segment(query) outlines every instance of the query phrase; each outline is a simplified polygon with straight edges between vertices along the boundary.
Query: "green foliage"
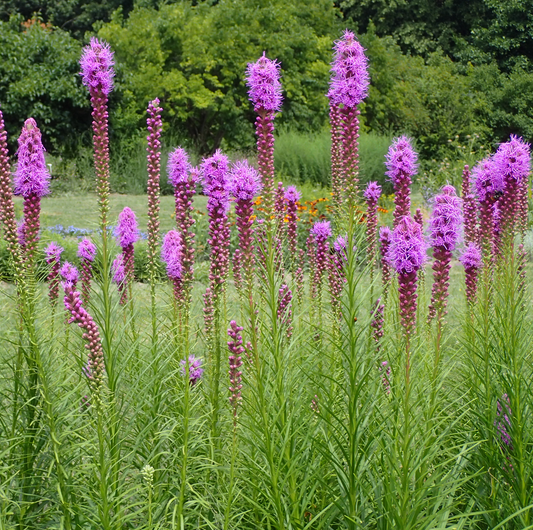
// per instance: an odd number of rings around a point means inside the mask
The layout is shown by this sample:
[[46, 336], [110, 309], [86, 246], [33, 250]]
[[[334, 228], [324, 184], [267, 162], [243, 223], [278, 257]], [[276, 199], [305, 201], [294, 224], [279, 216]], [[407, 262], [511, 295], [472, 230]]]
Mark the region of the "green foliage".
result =
[[117, 67], [118, 109], [112, 116], [113, 125], [119, 135], [134, 135], [145, 119], [145, 109], [148, 101], [156, 97], [161, 98], [166, 126], [180, 141], [192, 143], [203, 154], [220, 146], [241, 148], [252, 145], [254, 112], [248, 100], [244, 77], [247, 64], [254, 61], [265, 51], [269, 57], [276, 58], [281, 62], [284, 89], [286, 97], [279, 123], [301, 130], [315, 130], [327, 120], [327, 100], [324, 95], [327, 89], [332, 36], [337, 30], [335, 12], [327, 0], [307, 1], [298, 5], [280, 1], [265, 3], [259, 0], [244, 3], [234, 0], [210, 6], [204, 2], [194, 7], [185, 2], [160, 6], [160, 10], [136, 7], [126, 20], [118, 11], [112, 21], [100, 28], [99, 35], [110, 42], [116, 53]]
[[[294, 182], [300, 183], [308, 182], [325, 186], [329, 186], [331, 177], [331, 141], [329, 132], [325, 131], [317, 135], [312, 135], [295, 132], [284, 132], [277, 137], [275, 147], [275, 169], [283, 176]], [[373, 133], [363, 133], [360, 138], [359, 152], [360, 156], [360, 181], [363, 186], [369, 181], [378, 181], [386, 193], [392, 193], [391, 183], [386, 179], [384, 162], [391, 140], [389, 136], [379, 136]]]
[[50, 148], [76, 146], [80, 135], [88, 135], [90, 127], [89, 102], [78, 75], [81, 44], [65, 32], [43, 24], [35, 18], [23, 25], [21, 19], [16, 17], [7, 22], [0, 22], [0, 100], [11, 142], [14, 145], [23, 123], [29, 117], [34, 117], [42, 131], [45, 145]]

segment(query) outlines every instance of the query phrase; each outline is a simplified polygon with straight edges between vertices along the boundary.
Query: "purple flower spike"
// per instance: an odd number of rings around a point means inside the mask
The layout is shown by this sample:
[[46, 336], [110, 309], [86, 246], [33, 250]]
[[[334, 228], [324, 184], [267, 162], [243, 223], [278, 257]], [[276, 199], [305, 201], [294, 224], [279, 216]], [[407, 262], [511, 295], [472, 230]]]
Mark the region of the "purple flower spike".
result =
[[187, 152], [183, 148], [179, 147], [169, 154], [168, 159], [167, 170], [169, 183], [175, 188], [178, 184], [187, 182], [189, 173], [191, 169]]
[[493, 157], [495, 165], [500, 174], [519, 182], [528, 176], [530, 169], [530, 145], [514, 135], [511, 135], [510, 141], [501, 144]]
[[74, 289], [79, 279], [79, 273], [76, 267], [66, 261], [61, 268], [59, 272], [62, 277], [63, 277], [64, 281], [63, 286], [72, 286]]
[[21, 195], [27, 200], [32, 194], [40, 198], [48, 194], [50, 177], [48, 169], [46, 165], [44, 154], [45, 150], [42, 144], [41, 133], [34, 119], [30, 117], [25, 123], [18, 141], [19, 147], [17, 152], [18, 160], [14, 181], [14, 194]]
[[288, 186], [285, 190], [285, 200], [290, 203], [290, 202], [294, 203], [298, 202], [301, 198], [301, 192], [294, 186]]
[[139, 234], [136, 216], [134, 212], [129, 207], [125, 207], [118, 217], [118, 222], [116, 230], [116, 234], [118, 238], [118, 243], [123, 249], [133, 244], [138, 241]]
[[353, 32], [346, 30], [341, 39], [335, 42], [334, 49], [334, 59], [331, 70], [332, 71], [331, 84], [328, 95], [331, 101], [336, 104], [342, 104], [346, 107], [352, 108], [357, 106], [367, 95], [370, 81], [368, 73], [368, 62], [364, 53], [364, 49], [356, 38]]
[[315, 223], [312, 228], [311, 231], [317, 241], [324, 241], [328, 239], [332, 234], [330, 221], [321, 221]]
[[478, 279], [478, 271], [483, 266], [482, 255], [481, 251], [477, 244], [473, 242], [470, 242], [467, 247], [459, 258], [465, 269], [465, 284], [467, 301], [471, 304], [475, 304]]
[[52, 306], [55, 307], [57, 303], [59, 287], [60, 256], [64, 249], [52, 241], [45, 250], [46, 260], [50, 267], [48, 276], [49, 292], [49, 298]]
[[377, 231], [378, 217], [377, 206], [379, 198], [381, 194], [381, 186], [379, 186], [377, 182], [369, 182], [365, 191], [364, 196], [367, 202], [367, 233], [368, 255], [371, 268], [371, 280], [373, 280], [375, 261], [377, 237]]
[[[202, 364], [201, 359], [197, 359], [193, 354], [188, 357], [188, 361], [189, 381], [191, 386], [194, 386], [199, 380], [202, 376], [204, 372], [204, 368], [201, 368]], [[187, 362], [184, 358], [180, 362], [182, 375], [186, 376]]]
[[426, 256], [426, 250], [421, 227], [407, 215], [400, 220], [393, 233], [389, 251], [389, 258], [398, 273], [400, 316], [401, 322], [404, 328], [407, 345], [407, 374], [409, 371], [409, 338], [415, 329], [416, 321], [417, 293], [417, 271], [423, 266]]
[[337, 237], [333, 244], [335, 251], [340, 254], [344, 253], [345, 254], [346, 253], [347, 245], [347, 239], [346, 237], [341, 235]]
[[230, 327], [227, 333], [231, 340], [227, 343], [230, 354], [228, 358], [229, 362], [229, 370], [228, 374], [230, 379], [230, 385], [229, 389], [231, 393], [229, 400], [233, 410], [234, 422], [234, 428], [236, 428], [238, 416], [238, 408], [242, 398], [241, 394], [242, 384], [242, 355], [245, 350], [243, 346], [243, 341], [241, 333], [243, 328], [237, 325], [236, 321], [230, 321]]
[[431, 241], [433, 247], [442, 247], [449, 251], [453, 251], [458, 240], [462, 221], [462, 203], [461, 198], [457, 197], [455, 188], [450, 185], [442, 187], [442, 193], [438, 195], [434, 198], [434, 210], [429, 222], [429, 229]]
[[401, 219], [405, 216], [410, 215], [410, 186], [414, 175], [417, 169], [417, 155], [411, 144], [411, 140], [405, 136], [401, 136], [393, 141], [386, 156], [386, 160], [385, 164], [387, 168], [386, 172], [393, 184], [395, 194], [394, 227], [396, 227]]
[[442, 188], [442, 193], [434, 197], [434, 209], [429, 224], [430, 237], [433, 248], [433, 255], [435, 259], [433, 266], [434, 283], [432, 289], [432, 297], [429, 309], [428, 322], [437, 316], [440, 324], [446, 311], [452, 254], [457, 242], [462, 219], [462, 201], [456, 194], [454, 186], [447, 185]]
[[264, 53], [255, 63], [248, 63], [246, 80], [249, 88], [249, 99], [254, 105], [255, 112], [261, 112], [261, 110], [277, 112], [281, 110], [282, 96], [282, 91], [280, 79], [280, 64], [273, 60], [268, 59]]
[[384, 291], [384, 298], [385, 300], [388, 288], [391, 278], [391, 266], [388, 255], [389, 253], [390, 244], [392, 237], [392, 232], [390, 228], [386, 226], [380, 228], [379, 237], [381, 245], [380, 249], [381, 255], [382, 277], [382, 283]]
[[54, 261], [59, 261], [60, 259], [61, 254], [64, 250], [63, 248], [56, 243], [52, 242], [46, 247], [45, 251], [46, 257], [48, 263], [52, 263]]
[[373, 182], [369, 182], [365, 191], [364, 194], [365, 199], [370, 202], [376, 202], [380, 199], [382, 189], [380, 185], [376, 182], [371, 181]]
[[161, 256], [166, 265], [167, 274], [171, 280], [181, 279], [182, 275], [182, 246], [180, 233], [175, 230], [170, 230], [164, 237], [161, 252]]
[[96, 37], [92, 37], [88, 46], [84, 47], [80, 61], [83, 84], [88, 88], [91, 93], [94, 91], [101, 91], [104, 95], [109, 95], [113, 88], [114, 67], [113, 54], [108, 44], [104, 41], [99, 41]]
[[87, 238], [85, 238], [79, 243], [78, 247], [77, 256], [82, 259], [84, 259], [90, 262], [93, 262], [96, 256], [97, 249], [95, 244]]
[[230, 172], [229, 181], [230, 179], [229, 191], [236, 200], [249, 201], [254, 199], [259, 194], [262, 189], [262, 185], [259, 173], [253, 167], [249, 165], [247, 161], [238, 161], [233, 166]]
[[112, 264], [113, 280], [119, 287], [120, 290], [125, 281], [126, 277], [125, 267], [124, 264], [123, 255], [119, 254], [114, 260]]
[[422, 267], [426, 260], [426, 249], [421, 228], [414, 220], [407, 216], [400, 220], [400, 222], [393, 232], [388, 256], [391, 263], [399, 274], [409, 274], [417, 271]]
[[489, 157], [484, 159], [475, 166], [472, 173], [475, 188], [479, 202], [484, 202], [488, 200], [498, 193], [503, 192], [504, 186], [504, 182], [501, 174], [498, 170], [493, 157]]

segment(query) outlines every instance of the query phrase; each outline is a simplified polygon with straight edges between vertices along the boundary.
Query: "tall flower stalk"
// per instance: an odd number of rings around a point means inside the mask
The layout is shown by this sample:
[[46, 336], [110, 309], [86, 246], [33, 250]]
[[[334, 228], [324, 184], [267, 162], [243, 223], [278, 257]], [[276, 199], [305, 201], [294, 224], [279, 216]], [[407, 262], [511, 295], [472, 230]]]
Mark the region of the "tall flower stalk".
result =
[[403, 217], [410, 215], [411, 200], [410, 197], [410, 188], [412, 181], [412, 177], [416, 174], [417, 166], [417, 155], [411, 144], [411, 140], [404, 135], [394, 140], [388, 151], [386, 158], [387, 175], [393, 184], [395, 193], [394, 200], [395, 207], [393, 215], [394, 219], [393, 223], [394, 229]]
[[136, 216], [134, 212], [129, 207], [125, 207], [119, 215], [118, 222], [116, 229], [117, 243], [122, 248], [122, 261], [124, 268], [124, 279], [121, 300], [121, 304], [125, 304], [129, 297], [131, 300], [131, 292], [134, 275], [134, 243], [138, 242], [139, 233]]
[[476, 301], [477, 288], [479, 271], [483, 264], [481, 251], [477, 243], [471, 241], [459, 258], [465, 269], [465, 289], [467, 301], [471, 309]]
[[239, 240], [239, 250], [240, 267], [246, 295], [250, 304], [252, 295], [255, 263], [254, 246], [254, 232], [253, 225], [254, 221], [253, 210], [253, 202], [255, 197], [261, 192], [262, 186], [258, 172], [245, 161], [235, 163], [231, 170], [229, 178], [229, 191], [235, 201], [235, 206], [236, 222]]
[[470, 178], [470, 170], [468, 165], [465, 165], [463, 170], [462, 183], [463, 214], [464, 222], [464, 239], [466, 243], [474, 242], [478, 242], [478, 228], [476, 199], [473, 193]]
[[373, 282], [376, 257], [377, 243], [377, 226], [378, 220], [377, 211], [378, 201], [381, 194], [381, 186], [376, 182], [369, 182], [365, 191], [364, 196], [367, 203], [367, 243], [368, 261], [370, 266], [371, 276], [371, 280]]
[[96, 188], [99, 206], [101, 227], [105, 243], [106, 237], [106, 230], [108, 222], [109, 204], [109, 149], [108, 126], [108, 97], [113, 88], [114, 67], [113, 54], [108, 44], [93, 37], [89, 45], [84, 48], [80, 61], [82, 80], [84, 85], [88, 88], [91, 98], [93, 126], [94, 159], [96, 174]]
[[46, 165], [40, 131], [34, 119], [30, 118], [25, 123], [18, 141], [19, 145], [18, 152], [18, 161], [14, 181], [14, 191], [16, 195], [21, 195], [24, 199], [24, 254], [30, 269], [33, 269], [40, 228], [41, 197], [49, 193], [49, 184], [50, 176]]
[[383, 303], [386, 304], [388, 289], [391, 281], [391, 265], [389, 255], [389, 250], [392, 237], [392, 232], [390, 228], [386, 226], [380, 228], [379, 236], [380, 242], [381, 270], [382, 268]]
[[[338, 148], [338, 113], [342, 121], [342, 168], [334, 168], [335, 177], [335, 188], [345, 188], [346, 199], [350, 212], [358, 200], [359, 166], [359, 111], [358, 106], [368, 94], [369, 80], [367, 59], [363, 48], [356, 38], [353, 32], [346, 30], [341, 39], [334, 43], [334, 57], [331, 70], [332, 74], [328, 96], [330, 100], [330, 110], [332, 117], [332, 158], [336, 158], [337, 154], [333, 153], [334, 145]], [[338, 210], [342, 209], [342, 205], [335, 204], [334, 208]]]
[[280, 65], [274, 60], [268, 59], [265, 54], [254, 63], [248, 63], [246, 81], [249, 88], [249, 97], [258, 116], [256, 120], [256, 128], [259, 172], [262, 178], [264, 201], [266, 214], [269, 218], [273, 213], [275, 197], [274, 180], [274, 120], [276, 113], [281, 110], [282, 98], [282, 91], [280, 79]]
[[174, 190], [176, 227], [181, 236], [181, 260], [183, 268], [181, 282], [181, 308], [183, 323], [184, 341], [188, 344], [191, 296], [194, 273], [195, 252], [194, 247], [195, 233], [191, 230], [195, 222], [192, 216], [193, 210], [193, 198], [196, 191], [196, 186], [200, 179], [200, 173], [199, 169], [191, 167], [188, 156], [185, 150], [181, 148], [177, 148], [169, 154], [167, 167], [168, 179]]
[[80, 259], [81, 267], [81, 276], [82, 282], [81, 295], [82, 301], [86, 306], [90, 300], [91, 282], [93, 275], [93, 263], [95, 259], [97, 251], [96, 245], [92, 241], [85, 237], [79, 244], [78, 247], [77, 255]]
[[452, 254], [458, 240], [462, 217], [461, 200], [456, 194], [455, 188], [449, 184], [442, 188], [442, 192], [434, 198], [434, 207], [429, 224], [430, 236], [434, 259], [433, 270], [434, 281], [432, 289], [432, 296], [429, 309], [428, 322], [437, 317], [438, 332], [437, 333], [439, 342], [442, 322], [443, 317], [446, 313]]
[[61, 255], [64, 249], [55, 242], [51, 242], [45, 249], [46, 259], [47, 263], [50, 267], [48, 275], [49, 301], [53, 308], [56, 308], [59, 290], [59, 276]]
[[147, 129], [148, 133], [147, 140], [147, 163], [148, 179], [147, 184], [148, 206], [148, 222], [147, 226], [148, 238], [148, 264], [150, 280], [150, 286], [152, 321], [152, 340], [155, 345], [155, 338], [157, 334], [156, 305], [156, 296], [155, 289], [159, 240], [160, 217], [160, 184], [161, 162], [161, 143], [162, 121], [161, 114], [162, 110], [159, 99], [157, 98], [149, 103], [148, 108]]

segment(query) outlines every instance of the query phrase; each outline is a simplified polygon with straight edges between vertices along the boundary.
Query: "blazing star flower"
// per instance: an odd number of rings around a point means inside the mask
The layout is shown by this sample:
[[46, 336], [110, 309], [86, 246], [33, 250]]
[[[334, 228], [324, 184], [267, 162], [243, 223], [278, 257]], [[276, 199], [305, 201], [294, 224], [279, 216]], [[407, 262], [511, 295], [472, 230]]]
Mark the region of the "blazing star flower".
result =
[[29, 117], [25, 122], [18, 140], [19, 147], [17, 152], [18, 160], [14, 181], [14, 194], [21, 195], [26, 199], [34, 195], [40, 198], [49, 193], [49, 185], [50, 177], [44, 155], [45, 150], [42, 144], [41, 133], [34, 119]]
[[462, 254], [459, 258], [465, 269], [465, 286], [467, 301], [471, 304], [475, 303], [478, 279], [478, 272], [483, 265], [482, 254], [480, 249], [476, 243], [470, 242]]
[[181, 235], [175, 230], [170, 230], [164, 237], [161, 252], [161, 256], [166, 265], [167, 274], [171, 280], [181, 279], [183, 270], [182, 263], [182, 252]]
[[312, 226], [311, 232], [317, 241], [324, 241], [331, 237], [332, 233], [331, 229], [331, 225], [329, 221], [321, 221], [316, 223]]
[[64, 280], [63, 284], [64, 288], [68, 286], [75, 288], [77, 283], [79, 279], [79, 274], [77, 268], [71, 264], [67, 260], [61, 268], [59, 272], [61, 276], [62, 276]]
[[56, 243], [52, 242], [46, 247], [45, 251], [46, 257], [48, 263], [51, 263], [55, 261], [59, 261], [60, 259], [61, 254], [64, 250], [63, 248]]
[[399, 274], [409, 274], [417, 271], [422, 267], [426, 260], [426, 249], [421, 228], [414, 220], [407, 216], [400, 221], [393, 233], [388, 256], [391, 263]]
[[462, 201], [456, 194], [455, 187], [447, 185], [442, 188], [442, 193], [438, 195], [434, 198], [434, 210], [429, 222], [429, 229], [432, 245], [434, 247], [442, 247], [449, 251], [453, 251], [458, 240], [462, 219]]
[[268, 59], [264, 53], [255, 63], [248, 63], [246, 80], [249, 88], [249, 99], [254, 105], [256, 112], [261, 112], [261, 110], [276, 112], [281, 111], [282, 97], [282, 89], [280, 79], [280, 64], [273, 60]]
[[288, 202], [296, 203], [297, 202], [301, 199], [301, 192], [294, 186], [288, 186], [285, 190], [285, 200]]
[[[201, 377], [202, 377], [204, 370], [201, 366], [202, 366], [202, 362], [199, 358], [198, 360], [194, 355], [190, 355], [188, 359], [189, 377], [190, 386], [194, 386]], [[185, 376], [186, 374], [187, 362], [184, 358], [180, 362], [182, 375]]]
[[333, 103], [338, 105], [341, 104], [350, 108], [355, 107], [367, 97], [370, 81], [368, 73], [368, 62], [364, 53], [364, 49], [355, 37], [353, 32], [346, 30], [341, 39], [335, 42], [334, 49], [334, 59], [331, 70], [332, 71], [331, 84], [328, 96]]
[[396, 227], [400, 220], [405, 216], [410, 215], [410, 186], [414, 175], [417, 169], [417, 155], [411, 144], [411, 140], [404, 135], [394, 140], [388, 151], [385, 164], [387, 168], [386, 172], [393, 184], [395, 193], [394, 227]]
[[119, 215], [116, 230], [116, 234], [118, 238], [118, 243], [123, 249], [133, 244], [138, 241], [139, 234], [136, 216], [134, 212], [129, 207], [125, 207]]
[[80, 61], [82, 79], [83, 83], [91, 92], [96, 91], [101, 91], [104, 95], [109, 95], [113, 88], [114, 67], [113, 53], [110, 49], [109, 44], [104, 41], [99, 41], [96, 37], [92, 37], [88, 46], [84, 47]]
[[251, 201], [261, 192], [262, 186], [259, 173], [245, 160], [243, 161], [239, 161], [234, 164], [229, 175], [229, 191], [236, 200]]
[[96, 256], [97, 249], [95, 245], [92, 241], [87, 238], [85, 238], [79, 243], [78, 247], [77, 256], [82, 259], [84, 259], [90, 262], [93, 262]]
[[504, 187], [504, 183], [502, 175], [495, 163], [493, 157], [489, 157], [484, 159], [475, 166], [472, 173], [475, 188], [479, 202], [484, 202], [491, 198], [493, 198], [495, 194], [503, 192]]
[[530, 169], [530, 145], [515, 135], [511, 135], [510, 141], [501, 144], [493, 157], [493, 161], [496, 169], [500, 174], [519, 182], [528, 176]]
[[123, 285], [126, 278], [126, 273], [124, 264], [123, 255], [119, 254], [114, 260], [112, 264], [113, 280], [119, 287]]
[[179, 184], [187, 181], [189, 173], [191, 169], [187, 152], [183, 148], [179, 147], [169, 154], [168, 159], [167, 170], [169, 183], [175, 188]]

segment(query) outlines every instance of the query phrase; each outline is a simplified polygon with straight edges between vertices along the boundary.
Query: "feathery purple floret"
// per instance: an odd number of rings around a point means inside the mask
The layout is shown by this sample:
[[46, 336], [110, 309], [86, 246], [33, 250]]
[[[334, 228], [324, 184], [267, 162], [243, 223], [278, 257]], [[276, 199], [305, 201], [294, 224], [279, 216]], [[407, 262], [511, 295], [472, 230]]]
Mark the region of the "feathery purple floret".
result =
[[247, 68], [246, 75], [247, 86], [249, 87], [249, 99], [254, 105], [256, 111], [264, 110], [277, 112], [281, 110], [282, 96], [282, 86], [280, 80], [280, 64], [275, 60], [269, 60], [263, 52], [263, 56], [258, 59], [255, 63], [249, 63]]
[[170, 153], [168, 157], [167, 170], [169, 183], [174, 187], [181, 183], [187, 182], [188, 176], [191, 169], [187, 152], [183, 148], [179, 147]]
[[48, 169], [46, 165], [44, 154], [45, 150], [42, 144], [41, 133], [34, 119], [29, 117], [25, 122], [18, 140], [19, 147], [17, 152], [18, 158], [18, 162], [14, 178], [14, 194], [21, 195], [26, 198], [33, 194], [40, 198], [49, 193], [49, 185], [50, 177]]
[[201, 171], [203, 176], [204, 186], [204, 190], [210, 199], [207, 206], [208, 210], [214, 205], [213, 200], [217, 207], [221, 205], [227, 208], [229, 207], [228, 180], [228, 175], [229, 159], [220, 150], [216, 150], [214, 155], [203, 160], [201, 166]]
[[480, 249], [476, 243], [470, 242], [463, 252], [459, 258], [465, 269], [476, 268], [481, 268], [483, 263], [482, 258], [482, 254]]
[[382, 187], [376, 182], [373, 181], [368, 183], [367, 187], [364, 193], [364, 196], [367, 201], [371, 201], [376, 202], [378, 201], [381, 195]]
[[422, 267], [426, 259], [426, 248], [421, 228], [418, 224], [408, 216], [404, 216], [400, 221], [398, 225], [393, 232], [388, 255], [390, 262], [394, 267], [398, 273], [407, 274], [417, 271]]
[[368, 62], [364, 53], [364, 49], [356, 38], [353, 32], [346, 30], [341, 39], [335, 42], [334, 47], [334, 59], [331, 70], [332, 74], [330, 88], [328, 95], [331, 101], [335, 104], [342, 104], [346, 107], [352, 108], [358, 105], [367, 95], [370, 81], [368, 73]]
[[447, 185], [442, 188], [442, 193], [434, 197], [434, 209], [429, 222], [429, 229], [431, 241], [433, 247], [442, 247], [449, 251], [453, 251], [458, 240], [462, 219], [462, 203], [461, 198], [457, 197], [455, 188], [451, 185]]
[[123, 255], [119, 254], [114, 260], [112, 264], [113, 281], [120, 286], [124, 284], [126, 277], [126, 273]]
[[60, 270], [60, 274], [64, 280], [63, 286], [70, 286], [75, 287], [79, 279], [79, 274], [77, 268], [71, 264], [67, 260], [63, 265]]
[[250, 201], [262, 191], [262, 185], [260, 176], [256, 169], [249, 165], [248, 161], [245, 160], [241, 161], [237, 161], [233, 166], [229, 175], [229, 191], [236, 200]]
[[[188, 361], [189, 377], [190, 386], [194, 386], [198, 380], [202, 377], [204, 370], [205, 369], [201, 368], [202, 363], [201, 359], [197, 359], [194, 355], [189, 355]], [[184, 358], [180, 362], [182, 375], [185, 376], [186, 374], [187, 362]]]
[[321, 221], [315, 223], [311, 229], [311, 233], [317, 241], [324, 241], [331, 237], [332, 233], [330, 221]]
[[87, 238], [85, 238], [79, 243], [78, 247], [77, 256], [88, 261], [93, 262], [95, 258], [97, 250], [96, 245], [92, 241]]
[[511, 135], [510, 141], [501, 144], [493, 157], [494, 165], [497, 171], [505, 177], [511, 178], [518, 182], [527, 177], [530, 170], [530, 145], [514, 135]]
[[347, 239], [346, 237], [341, 235], [337, 237], [333, 244], [334, 250], [338, 253], [345, 253], [347, 248]]
[[161, 256], [166, 265], [167, 276], [172, 279], [181, 279], [183, 270], [182, 263], [182, 250], [181, 235], [175, 230], [170, 230], [164, 237], [161, 252]]
[[119, 245], [123, 248], [127, 247], [138, 241], [139, 234], [136, 216], [134, 212], [129, 207], [125, 207], [119, 215], [116, 230], [116, 236], [117, 236]]
[[113, 89], [114, 66], [113, 55], [108, 43], [104, 41], [99, 41], [96, 37], [92, 37], [88, 46], [84, 47], [80, 61], [82, 79], [84, 84], [91, 92], [100, 90], [103, 94], [108, 95]]
[[45, 251], [46, 257], [48, 263], [52, 263], [54, 261], [59, 261], [61, 254], [64, 250], [63, 248], [56, 243], [52, 242], [46, 247]]
[[410, 177], [414, 175], [417, 169], [417, 154], [414, 150], [411, 144], [411, 139], [405, 136], [402, 136], [394, 140], [387, 153], [385, 162], [387, 169], [386, 175], [390, 178], [393, 184], [397, 183], [398, 179], [401, 179], [404, 174]]
[[472, 175], [474, 179], [474, 184], [478, 199], [481, 202], [486, 201], [489, 196], [492, 197], [497, 193], [502, 192], [504, 188], [504, 182], [503, 177], [496, 164], [493, 157], [488, 157], [481, 161], [473, 168]]
[[295, 186], [288, 186], [285, 190], [285, 199], [287, 202], [291, 202], [295, 203], [299, 201], [301, 198], [301, 194]]

